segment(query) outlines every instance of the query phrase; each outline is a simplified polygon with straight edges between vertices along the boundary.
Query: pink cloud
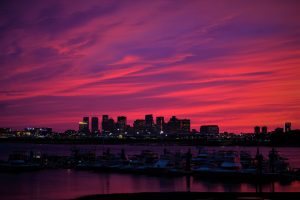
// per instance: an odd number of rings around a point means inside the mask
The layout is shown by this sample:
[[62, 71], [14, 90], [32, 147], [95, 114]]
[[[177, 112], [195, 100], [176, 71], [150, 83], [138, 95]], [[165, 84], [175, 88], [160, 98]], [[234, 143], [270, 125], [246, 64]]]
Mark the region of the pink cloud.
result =
[[0, 119], [0, 125], [19, 126], [29, 124], [48, 125], [61, 130], [74, 123], [73, 128], [77, 128], [77, 122], [83, 115], [108, 113], [115, 117], [121, 113], [128, 116], [130, 122], [148, 113], [169, 117], [175, 115], [192, 119], [193, 127], [198, 129], [200, 124], [211, 123], [219, 123], [223, 130], [235, 130], [252, 131], [252, 126], [265, 124], [271, 127], [281, 126], [284, 121], [292, 121], [293, 127], [300, 128], [299, 109], [300, 96], [298, 91], [300, 74], [299, 65], [299, 22], [298, 2], [268, 2], [258, 3], [236, 2], [230, 5], [225, 2], [208, 2], [196, 1], [171, 3], [138, 1], [130, 2], [103, 2], [93, 1], [88, 4], [80, 2], [72, 3], [45, 1], [32, 4], [9, 5], [1, 18], [0, 75], [1, 87], [0, 96], [3, 115]]

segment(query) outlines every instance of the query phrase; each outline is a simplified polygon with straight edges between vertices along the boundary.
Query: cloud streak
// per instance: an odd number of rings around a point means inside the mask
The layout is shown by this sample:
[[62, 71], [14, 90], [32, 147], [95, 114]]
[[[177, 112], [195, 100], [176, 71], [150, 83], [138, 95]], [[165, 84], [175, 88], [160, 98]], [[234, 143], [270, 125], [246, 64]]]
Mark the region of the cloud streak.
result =
[[52, 126], [57, 130], [77, 127], [77, 122], [84, 115], [97, 115], [108, 114], [112, 116], [127, 115], [130, 122], [148, 113], [169, 117], [173, 115], [191, 118], [193, 128], [199, 129], [200, 124], [218, 123], [223, 131], [251, 131], [254, 125], [268, 125], [271, 129], [281, 125], [286, 121], [292, 121], [293, 127], [300, 128], [300, 93], [296, 91], [300, 88], [300, 50], [299, 1], [256, 1], [252, 2], [228, 1], [150, 1], [91, 1], [87, 4], [83, 1], [78, 1], [26, 1], [26, 3], [10, 1], [3, 1], [0, 14], [0, 105], [1, 109], [0, 126], [9, 126], [17, 128], [25, 126]]

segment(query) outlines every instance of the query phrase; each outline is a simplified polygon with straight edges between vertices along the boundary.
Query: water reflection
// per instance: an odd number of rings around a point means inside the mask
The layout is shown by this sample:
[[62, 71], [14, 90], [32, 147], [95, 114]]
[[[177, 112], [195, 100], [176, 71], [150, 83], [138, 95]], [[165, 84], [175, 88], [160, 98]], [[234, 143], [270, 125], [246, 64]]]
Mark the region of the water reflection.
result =
[[191, 177], [190, 176], [186, 176], [186, 181], [185, 179], [186, 183], [186, 192], [190, 192], [191, 190]]
[[[222, 182], [218, 180], [213, 180], [201, 179], [187, 176], [185, 177], [162, 177], [141, 175], [110, 173], [97, 173], [69, 170], [44, 170], [38, 172], [14, 174], [0, 174], [0, 186], [5, 186], [0, 188], [0, 199], [21, 199], [68, 199], [86, 195], [95, 194], [125, 193], [146, 192], [167, 192], [180, 191], [203, 192], [296, 192], [300, 191], [300, 181], [289, 183], [280, 182], [259, 184], [239, 182], [227, 180]], [[70, 155], [71, 145], [47, 145], [21, 144], [17, 145], [3, 144], [0, 147], [0, 158], [7, 159], [8, 154], [15, 148], [25, 150], [29, 150], [34, 149], [51, 154], [64, 155]], [[173, 152], [180, 150], [184, 153], [190, 148], [195, 155], [197, 151], [196, 147], [187, 147], [174, 146], [170, 147], [148, 146], [133, 146], [127, 145], [117, 146], [108, 146], [97, 148], [97, 154], [100, 155], [104, 149], [110, 147], [113, 153], [119, 153], [121, 148], [124, 148], [128, 154], [133, 154], [145, 149], [150, 149], [159, 153], [163, 153], [163, 148], [166, 148]], [[289, 158], [289, 162], [296, 167], [300, 166], [299, 148], [277, 148], [282, 155]], [[248, 150], [254, 155], [257, 148], [250, 147], [241, 147], [241, 150]], [[271, 148], [266, 147], [262, 147], [261, 151], [266, 155]], [[222, 147], [206, 147], [210, 150], [221, 148]], [[91, 148], [93, 147], [82, 145], [82, 148]], [[229, 149], [234, 147], [225, 147]]]
[[146, 192], [165, 192], [180, 191], [203, 192], [257, 192], [255, 191], [270, 192], [274, 191], [281, 192], [291, 192], [300, 191], [300, 182], [293, 182], [289, 184], [285, 184], [277, 182], [258, 185], [254, 183], [243, 183], [227, 181], [222, 183], [217, 180], [194, 179], [193, 177], [175, 177], [171, 178], [167, 177], [160, 177], [141, 175], [137, 175], [110, 173], [97, 173], [68, 170], [46, 170], [38, 172], [15, 174], [0, 174], [0, 185], [5, 187], [0, 187], [1, 199], [14, 199], [18, 200], [29, 199], [69, 199], [85, 195], [96, 194], [123, 193]]

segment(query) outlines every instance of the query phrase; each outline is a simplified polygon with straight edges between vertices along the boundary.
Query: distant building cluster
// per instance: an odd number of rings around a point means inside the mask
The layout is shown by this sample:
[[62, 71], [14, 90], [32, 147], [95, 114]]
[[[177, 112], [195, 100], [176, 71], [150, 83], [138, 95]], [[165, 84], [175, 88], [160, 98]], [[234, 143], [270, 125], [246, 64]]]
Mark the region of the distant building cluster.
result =
[[165, 122], [165, 118], [163, 116], [159, 116], [154, 120], [153, 114], [147, 114], [144, 119], [137, 119], [133, 122], [133, 126], [130, 126], [127, 122], [127, 116], [118, 116], [116, 121], [112, 118], [107, 115], [102, 115], [101, 128], [100, 130], [100, 125], [98, 117], [91, 117], [91, 124], [89, 117], [83, 117], [83, 120], [79, 122], [79, 128], [78, 132], [83, 133], [93, 133], [116, 134], [135, 134], [139, 135], [152, 134], [163, 134], [167, 133], [170, 134], [191, 133], [191, 126], [190, 119], [179, 119], [175, 116], [171, 117], [168, 122]]
[[[285, 133], [283, 132], [287, 133], [291, 131], [292, 130], [291, 127], [291, 125], [292, 127], [291, 122], [285, 122], [284, 127], [284, 128], [279, 127], [274, 129], [273, 133]], [[270, 133], [268, 131], [268, 127], [266, 126], [261, 126], [263, 127], [257, 126], [255, 126], [254, 129], [254, 134], [266, 134]]]
[[286, 122], [283, 127], [276, 128], [272, 131], [269, 131], [267, 126], [255, 126], [252, 133], [240, 134], [236, 134], [225, 132], [220, 134], [220, 130], [218, 125], [201, 125], [198, 131], [194, 129], [191, 130], [191, 123], [190, 119], [180, 119], [173, 115], [167, 122], [163, 116], [157, 116], [155, 119], [152, 114], [148, 114], [142, 119], [138, 119], [134, 120], [132, 125], [128, 124], [126, 116], [118, 116], [116, 121], [108, 115], [103, 115], [100, 119], [95, 116], [90, 117], [86, 115], [78, 124], [78, 130], [67, 130], [61, 133], [53, 132], [52, 128], [44, 127], [28, 127], [21, 130], [12, 130], [12, 128], [0, 128], [0, 138], [23, 137], [46, 138], [64, 137], [75, 138], [94, 137], [129, 138], [160, 138], [164, 137], [171, 138], [194, 138], [192, 137], [208, 138], [213, 141], [231, 139], [247, 141], [257, 137], [261, 141], [269, 141], [272, 134], [277, 135], [290, 135], [284, 133], [292, 133], [299, 132], [299, 130], [292, 130], [292, 122]]
[[200, 134], [209, 135], [218, 135], [219, 133], [219, 129], [218, 125], [203, 125], [205, 126], [201, 126], [200, 129]]
[[12, 128], [0, 128], [0, 136], [8, 137], [12, 135], [18, 137], [24, 137], [28, 136], [35, 137], [44, 137], [49, 135], [53, 133], [53, 132], [52, 128], [40, 127], [39, 128], [35, 127], [36, 128], [28, 127], [30, 128], [25, 128], [22, 130], [13, 131]]

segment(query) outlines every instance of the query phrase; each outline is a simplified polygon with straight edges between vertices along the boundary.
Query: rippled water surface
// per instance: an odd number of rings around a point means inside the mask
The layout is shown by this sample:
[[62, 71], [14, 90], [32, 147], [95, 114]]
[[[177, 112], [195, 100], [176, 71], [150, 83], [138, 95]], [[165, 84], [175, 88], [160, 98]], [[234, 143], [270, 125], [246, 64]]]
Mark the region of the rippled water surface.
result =
[[[229, 180], [221, 182], [216, 180], [199, 179], [184, 177], [169, 177], [110, 173], [100, 173], [70, 170], [66, 169], [54, 169], [52, 170], [44, 170], [36, 172], [31, 172], [11, 174], [0, 173], [0, 195], [1, 199], [67, 199], [79, 197], [84, 195], [97, 194], [122, 193], [145, 192], [163, 192], [182, 191], [205, 192], [256, 192], [260, 186], [262, 191], [271, 192], [271, 191], [284, 192], [300, 192], [300, 182], [296, 181], [289, 183], [282, 183], [278, 182], [265, 184], [259, 186], [253, 183], [248, 183], [237, 181], [233, 182]], [[198, 151], [196, 147], [181, 146], [129, 145], [107, 145], [103, 146], [99, 145], [87, 146], [89, 145], [78, 145], [77, 147], [87, 150], [92, 149], [96, 150], [97, 154], [101, 154], [105, 149], [110, 148], [112, 152], [118, 153], [122, 148], [129, 154], [139, 153], [141, 150], [150, 149], [162, 154], [164, 148], [174, 152], [178, 151], [185, 152], [190, 148], [195, 155]], [[0, 159], [5, 160], [10, 152], [14, 150], [31, 150], [45, 152], [49, 154], [64, 155], [70, 155], [71, 145], [27, 144], [0, 144]], [[300, 160], [299, 156], [300, 148], [277, 148], [281, 155], [288, 158], [292, 166], [296, 168], [300, 166]], [[228, 149], [248, 151], [254, 155], [256, 151], [256, 147], [206, 147], [210, 151], [224, 149]], [[260, 151], [265, 155], [270, 151], [270, 148], [264, 147], [260, 147]]]

